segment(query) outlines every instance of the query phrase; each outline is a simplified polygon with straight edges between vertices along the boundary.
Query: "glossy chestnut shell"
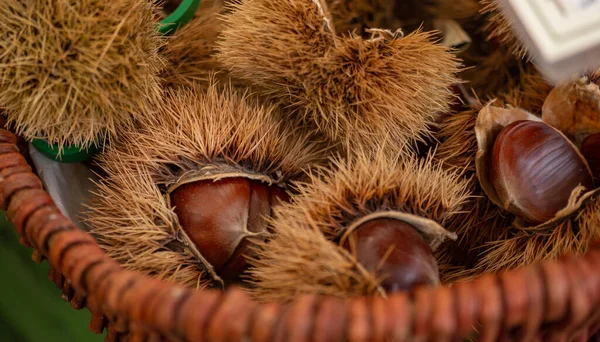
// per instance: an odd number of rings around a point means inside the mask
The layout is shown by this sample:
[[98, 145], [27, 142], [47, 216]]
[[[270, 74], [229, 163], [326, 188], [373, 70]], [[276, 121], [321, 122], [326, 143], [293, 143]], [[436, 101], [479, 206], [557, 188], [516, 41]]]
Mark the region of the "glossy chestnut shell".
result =
[[440, 284], [437, 262], [433, 255], [431, 248], [419, 232], [411, 224], [395, 219], [381, 218], [368, 221], [355, 228], [349, 236], [343, 243], [342, 247], [348, 250], [356, 256], [358, 262], [368, 271], [382, 278], [381, 287], [388, 292], [393, 292], [401, 290], [408, 290], [420, 285], [427, 286]]
[[600, 133], [590, 135], [584, 139], [581, 146], [580, 151], [588, 163], [593, 175], [597, 182], [600, 181]]
[[244, 178], [239, 177], [214, 181], [210, 180], [198, 181], [180, 186], [170, 194], [170, 202], [179, 220], [181, 227], [197, 249], [220, 277], [227, 282], [233, 281], [243, 272], [247, 265], [246, 258], [250, 253], [251, 237], [260, 238], [262, 233], [266, 232], [267, 226], [266, 218], [271, 215], [272, 207], [282, 200], [287, 200], [287, 194], [280, 188]]
[[490, 168], [490, 178], [505, 209], [517, 215], [530, 224], [538, 224], [551, 220], [561, 209], [565, 208], [572, 192], [577, 186], [582, 185], [589, 189], [593, 188], [593, 180], [586, 162], [578, 152], [575, 146], [561, 133], [544, 122], [522, 120], [514, 122], [503, 128], [494, 142]]

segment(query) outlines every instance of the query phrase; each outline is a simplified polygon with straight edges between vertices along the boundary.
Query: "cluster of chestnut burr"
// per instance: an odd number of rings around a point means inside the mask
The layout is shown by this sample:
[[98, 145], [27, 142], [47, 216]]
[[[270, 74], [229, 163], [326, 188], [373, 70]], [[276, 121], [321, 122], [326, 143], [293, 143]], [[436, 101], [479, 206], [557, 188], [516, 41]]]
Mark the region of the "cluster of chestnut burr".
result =
[[[222, 1], [203, 1], [199, 16], [170, 40], [165, 53], [170, 65], [164, 73], [168, 86], [155, 120], [120, 136], [120, 141], [99, 158], [107, 174], [87, 217], [93, 233], [110, 256], [130, 268], [193, 287], [221, 287], [240, 282], [259, 299], [284, 301], [305, 293], [334, 295], [340, 297], [367, 296], [445, 283], [454, 277], [465, 277], [454, 266], [478, 273], [502, 270], [544, 260], [583, 245], [597, 231], [585, 232], [585, 226], [600, 226], [595, 182], [600, 181], [600, 89], [586, 78], [551, 89], [532, 67], [524, 68], [535, 82], [519, 82], [513, 92], [528, 100], [510, 107], [474, 104], [462, 113], [463, 105], [450, 106], [457, 92], [461, 62], [454, 52], [434, 42], [438, 33], [367, 28], [362, 35], [346, 29], [356, 11], [371, 11], [368, 2], [305, 0], [247, 0], [224, 7]], [[437, 8], [479, 9], [479, 1], [464, 0], [459, 7], [455, 1], [440, 1]], [[477, 249], [476, 261], [463, 262], [449, 255]], [[423, 154], [414, 145], [425, 140], [438, 146]], [[450, 127], [451, 143], [439, 131], [433, 138], [432, 127]], [[541, 117], [526, 111], [545, 99]], [[543, 92], [522, 91], [530, 84], [543, 84]], [[532, 251], [540, 251], [541, 259], [529, 260]], [[503, 90], [489, 96], [503, 101]], [[459, 161], [447, 162], [439, 151]], [[549, 247], [561, 239], [560, 248]]]

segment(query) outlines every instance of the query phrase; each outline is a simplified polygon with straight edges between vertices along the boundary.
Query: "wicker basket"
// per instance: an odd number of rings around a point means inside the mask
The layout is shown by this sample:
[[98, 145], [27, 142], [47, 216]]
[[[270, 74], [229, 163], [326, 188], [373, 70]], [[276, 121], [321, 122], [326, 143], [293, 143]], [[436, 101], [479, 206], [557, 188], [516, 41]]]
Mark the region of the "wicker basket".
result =
[[63, 290], [63, 295], [76, 310], [86, 307], [94, 314], [89, 328], [97, 334], [108, 328], [107, 341], [374, 341], [459, 341], [468, 338], [484, 341], [600, 341], [592, 335], [600, 330], [600, 242], [596, 243], [584, 257], [566, 256], [559, 261], [546, 263], [499, 275], [488, 275], [471, 282], [460, 282], [448, 287], [418, 289], [411, 293], [394, 294], [389, 298], [360, 298], [347, 301], [324, 297], [306, 296], [288, 305], [254, 303], [242, 290], [233, 288], [225, 292], [204, 290], [195, 291], [124, 270], [117, 263], [106, 256], [90, 235], [78, 230], [72, 222], [62, 215], [17, 147], [17, 137], [6, 130], [0, 130], [0, 203], [19, 234], [24, 245], [34, 248], [33, 259], [38, 262], [47, 259], [51, 266], [49, 278]]

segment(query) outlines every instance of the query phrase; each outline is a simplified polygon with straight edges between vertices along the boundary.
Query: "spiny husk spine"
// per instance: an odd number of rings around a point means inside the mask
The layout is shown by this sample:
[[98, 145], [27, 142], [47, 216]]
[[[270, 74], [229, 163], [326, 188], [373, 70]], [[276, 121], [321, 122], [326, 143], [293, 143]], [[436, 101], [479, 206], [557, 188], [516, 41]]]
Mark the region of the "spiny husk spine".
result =
[[164, 43], [158, 35], [154, 18], [154, 4], [145, 0], [127, 0], [117, 1], [85, 0], [74, 2], [54, 0], [6, 0], [0, 2], [0, 37], [0, 52], [0, 102], [6, 111], [8, 120], [18, 133], [29, 139], [44, 138], [62, 150], [65, 145], [77, 145], [85, 148], [116, 136], [121, 128], [131, 128], [137, 119], [150, 114], [159, 102], [161, 93], [158, 74], [164, 63], [157, 51]]
[[371, 39], [366, 40], [354, 35], [336, 37], [327, 15], [321, 14], [322, 7], [309, 0], [272, 2], [264, 0], [251, 0], [233, 4], [233, 12], [226, 17], [226, 25], [219, 46], [218, 59], [230, 69], [234, 76], [253, 82], [261, 91], [287, 110], [293, 118], [317, 128], [333, 141], [340, 142], [350, 151], [358, 146], [375, 147], [381, 143], [381, 135], [387, 135], [398, 143], [408, 140], [419, 140], [429, 134], [429, 129], [439, 114], [445, 112], [453, 95], [448, 87], [459, 82], [455, 76], [459, 69], [459, 62], [447, 49], [432, 42], [435, 33], [415, 32], [403, 37], [401, 33], [373, 29]]
[[304, 169], [321, 160], [323, 153], [308, 136], [295, 136], [296, 132], [285, 130], [272, 109], [258, 106], [252, 100], [228, 87], [222, 91], [213, 83], [204, 93], [199, 87], [188, 89], [170, 89], [165, 96], [165, 106], [160, 108], [157, 122], [147, 123], [140, 129], [129, 131], [120, 142], [99, 157], [100, 163], [107, 175], [100, 183], [85, 218], [101, 245], [108, 254], [128, 268], [193, 287], [216, 285], [209, 275], [211, 271], [185, 245], [185, 240], [178, 236], [181, 231], [176, 214], [169, 208], [165, 195], [167, 188], [181, 181], [186, 174], [208, 172], [216, 178], [224, 172], [235, 171], [252, 177], [257, 174], [273, 179], [273, 185], [285, 186], [289, 180], [304, 176]]
[[539, 72], [536, 67], [530, 64], [527, 64], [522, 67], [526, 68], [520, 73], [518, 84], [500, 97], [503, 101], [516, 108], [521, 108], [539, 116], [541, 115], [542, 107], [548, 95], [552, 91], [553, 87]]
[[499, 3], [500, 0], [481, 0], [482, 7], [481, 12], [483, 15], [487, 15], [488, 19], [488, 24], [484, 27], [488, 32], [488, 40], [496, 40], [508, 47], [515, 56], [522, 59], [527, 59], [528, 50], [525, 45], [523, 45], [515, 33], [509, 20], [508, 20]]
[[597, 194], [587, 200], [578, 212], [558, 222], [553, 227], [547, 227], [543, 230], [535, 231], [522, 230], [513, 226], [506, 229], [510, 232], [504, 238], [490, 243], [484, 246], [483, 257], [473, 269], [458, 275], [464, 277], [473, 277], [482, 273], [494, 273], [538, 263], [549, 260], [554, 260], [566, 254], [580, 255], [586, 252], [591, 242], [597, 240], [600, 236], [600, 199]]
[[[458, 179], [456, 173], [442, 170], [442, 166], [429, 157], [423, 160], [406, 153], [402, 157], [390, 156], [380, 151], [374, 154], [357, 152], [344, 159], [334, 159], [330, 170], [320, 169], [311, 174], [311, 182], [298, 186], [298, 195], [294, 197], [293, 204], [283, 205], [276, 211], [290, 221], [303, 223], [309, 214], [313, 221], [312, 225], [317, 226], [330, 239], [339, 238], [347, 226], [358, 218], [377, 211], [394, 210], [426, 218], [443, 224], [446, 219], [462, 210], [462, 205], [468, 196], [466, 181]], [[301, 211], [295, 210], [302, 207]]]
[[461, 172], [468, 183], [469, 193], [472, 195], [464, 205], [462, 212], [452, 216], [444, 225], [448, 230], [458, 235], [458, 241], [444, 243], [436, 253], [443, 282], [450, 282], [458, 278], [479, 261], [483, 252], [481, 246], [501, 238], [505, 235], [506, 229], [511, 224], [513, 217], [490, 202], [481, 189], [475, 175], [475, 156], [478, 147], [475, 132], [475, 126], [478, 114], [483, 106], [480, 102], [470, 108], [447, 117], [442, 123], [437, 137], [440, 143], [436, 151], [436, 159], [443, 164], [445, 169]]
[[254, 298], [263, 301], [278, 301], [283, 302], [291, 300], [303, 294], [313, 294], [328, 295], [343, 298], [359, 296], [381, 295], [382, 291], [379, 286], [380, 280], [370, 273], [347, 251], [327, 239], [319, 229], [279, 224], [275, 220], [272, 224], [276, 232], [267, 241], [263, 240], [257, 242], [255, 250], [258, 257], [250, 260], [252, 266], [248, 274], [248, 281], [253, 285], [250, 291]]
[[382, 28], [395, 29], [400, 27], [394, 27], [394, 14], [393, 12], [394, 2], [390, 0], [327, 0], [328, 8], [331, 14], [332, 20], [338, 34], [343, 35], [353, 33], [360, 35], [364, 33], [366, 29], [377, 28]]

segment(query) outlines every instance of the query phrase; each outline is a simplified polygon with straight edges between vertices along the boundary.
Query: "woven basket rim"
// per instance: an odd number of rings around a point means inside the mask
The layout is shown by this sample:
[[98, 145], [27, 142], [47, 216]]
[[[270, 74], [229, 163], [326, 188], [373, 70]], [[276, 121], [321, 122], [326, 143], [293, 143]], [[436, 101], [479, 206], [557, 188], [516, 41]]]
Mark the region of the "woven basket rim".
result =
[[345, 300], [330, 297], [306, 295], [288, 304], [275, 303], [263, 304], [252, 301], [242, 289], [234, 286], [226, 291], [212, 290], [194, 290], [124, 269], [104, 253], [91, 235], [78, 229], [69, 219], [62, 215], [17, 147], [17, 136], [0, 128], [0, 204], [17, 231], [23, 244], [34, 249], [33, 259], [39, 262], [46, 258], [51, 266], [49, 278], [63, 289], [63, 296], [77, 309], [87, 307], [94, 315], [89, 329], [98, 334], [108, 327], [107, 341], [117, 341], [128, 334], [132, 340], [150, 340], [161, 337], [170, 340], [197, 341], [240, 341], [244, 340], [261, 341], [340, 341], [344, 340], [395, 341], [413, 340], [446, 341], [474, 338], [484, 341], [515, 339], [526, 341], [564, 336], [564, 340], [585, 341], [600, 329], [600, 241], [594, 242], [584, 256], [567, 255], [556, 261], [550, 261], [501, 274], [489, 274], [476, 279], [434, 288], [419, 288], [409, 293], [395, 293], [386, 298], [357, 298]]

